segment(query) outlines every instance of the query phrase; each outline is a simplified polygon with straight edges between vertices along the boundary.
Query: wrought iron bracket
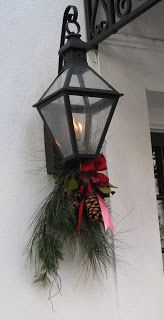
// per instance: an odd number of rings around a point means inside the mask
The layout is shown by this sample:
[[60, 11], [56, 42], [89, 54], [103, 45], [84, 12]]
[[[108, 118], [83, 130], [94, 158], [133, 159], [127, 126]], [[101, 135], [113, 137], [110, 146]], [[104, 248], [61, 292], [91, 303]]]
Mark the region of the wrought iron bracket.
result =
[[95, 47], [104, 40], [125, 26], [136, 18], [161, 1], [162, 0], [84, 0], [85, 8], [86, 25], [88, 42], [88, 50]]

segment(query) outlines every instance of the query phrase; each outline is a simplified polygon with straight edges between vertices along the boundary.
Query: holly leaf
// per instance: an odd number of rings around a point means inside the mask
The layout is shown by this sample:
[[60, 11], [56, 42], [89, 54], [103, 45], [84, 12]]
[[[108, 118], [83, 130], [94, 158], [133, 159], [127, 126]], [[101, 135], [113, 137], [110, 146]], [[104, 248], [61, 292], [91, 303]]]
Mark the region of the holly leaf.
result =
[[64, 185], [64, 191], [66, 192], [70, 191], [75, 190], [78, 188], [78, 182], [76, 178], [72, 178], [68, 180], [65, 180]]
[[110, 187], [99, 187], [97, 188], [101, 191], [100, 192], [106, 195], [108, 195], [112, 192], [111, 191]]
[[63, 184], [65, 179], [65, 178], [64, 174], [63, 176], [59, 176], [56, 181], [57, 184]]
[[119, 188], [115, 186], [110, 183], [109, 182], [109, 187], [112, 188]]

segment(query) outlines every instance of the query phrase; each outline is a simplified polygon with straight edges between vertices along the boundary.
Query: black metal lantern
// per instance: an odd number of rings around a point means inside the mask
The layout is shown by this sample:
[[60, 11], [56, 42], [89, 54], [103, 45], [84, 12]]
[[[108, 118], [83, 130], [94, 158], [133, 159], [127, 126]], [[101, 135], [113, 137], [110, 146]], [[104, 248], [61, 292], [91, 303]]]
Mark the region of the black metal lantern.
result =
[[[121, 95], [108, 83], [89, 66], [86, 58], [87, 44], [80, 39], [80, 29], [79, 24], [75, 20], [75, 16], [71, 15], [67, 14], [67, 27], [68, 39], [66, 44], [59, 49], [60, 61], [64, 60], [64, 65], [56, 78], [37, 104], [34, 105], [38, 110], [46, 126], [50, 131], [54, 146], [61, 158], [65, 161], [73, 159], [94, 158], [99, 154], [115, 109], [119, 98]], [[75, 23], [78, 29], [77, 34], [69, 31], [68, 26], [68, 22]], [[77, 9], [73, 6], [74, 12], [77, 21]]]

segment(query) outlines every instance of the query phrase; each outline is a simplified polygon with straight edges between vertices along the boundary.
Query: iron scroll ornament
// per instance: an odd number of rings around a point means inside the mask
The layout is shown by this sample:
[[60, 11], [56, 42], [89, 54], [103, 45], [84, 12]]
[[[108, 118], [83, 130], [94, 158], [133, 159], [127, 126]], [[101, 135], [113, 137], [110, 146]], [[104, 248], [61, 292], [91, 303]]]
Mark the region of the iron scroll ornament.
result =
[[[115, 33], [120, 29], [152, 7], [162, 0], [84, 0], [87, 31], [88, 43], [88, 50], [95, 47], [106, 38]], [[99, 18], [103, 12], [103, 17]]]
[[[127, 15], [131, 12], [132, 8], [132, 0], [115, 0], [117, 1], [111, 0], [112, 1], [104, 0], [96, 0], [93, 5], [93, 7], [91, 19], [91, 33], [93, 37], [93, 38], [98, 34], [102, 32], [108, 28], [110, 24], [116, 23], [115, 22], [117, 17], [121, 19], [123, 17]], [[101, 23], [97, 24], [96, 23], [96, 19], [98, 11], [99, 5], [101, 5], [104, 11], [104, 13], [106, 17], [106, 19], [99, 22]], [[142, 0], [137, 0], [140, 1], [144, 1]], [[115, 15], [114, 13], [115, 10]]]
[[[110, 4], [104, 0], [96, 0], [93, 5], [93, 8], [91, 18], [91, 35], [94, 39], [94, 37], [108, 28], [108, 16], [110, 16]], [[105, 17], [106, 19], [99, 22], [101, 23], [97, 24], [96, 25], [96, 21], [97, 13], [99, 4], [100, 2], [102, 6], [105, 14]]]
[[[122, 17], [127, 15], [131, 12], [132, 8], [132, 0], [117, 0], [115, 6], [116, 14], [118, 18], [122, 18]], [[140, 1], [144, 1], [142, 0], [137, 0]]]
[[[78, 35], [80, 32], [80, 26], [78, 22], [77, 23], [78, 15], [78, 11], [76, 6], [69, 5], [65, 10], [63, 18], [61, 35], [60, 44], [60, 49], [64, 44], [66, 39], [71, 36], [74, 35]], [[59, 57], [58, 72], [59, 74], [62, 68], [63, 62], [63, 56], [61, 55]], [[76, 33], [75, 31], [71, 31], [69, 27], [70, 27], [70, 24], [73, 25], [71, 24], [75, 25], [76, 29]]]

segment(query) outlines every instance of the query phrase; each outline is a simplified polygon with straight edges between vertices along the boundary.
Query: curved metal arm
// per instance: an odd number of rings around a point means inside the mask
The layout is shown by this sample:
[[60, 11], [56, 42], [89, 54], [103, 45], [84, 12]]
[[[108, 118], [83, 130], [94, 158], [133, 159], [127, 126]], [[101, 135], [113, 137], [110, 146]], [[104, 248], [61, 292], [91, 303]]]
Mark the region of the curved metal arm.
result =
[[[81, 33], [80, 32], [80, 26], [78, 22], [77, 23], [78, 14], [78, 10], [76, 6], [69, 5], [65, 10], [63, 18], [62, 28], [61, 35], [60, 44], [60, 48], [64, 45], [66, 37], [69, 36], [77, 34]], [[63, 62], [63, 57], [61, 56], [59, 56], [58, 72], [59, 74], [62, 68]], [[77, 32], [70, 31], [69, 26], [69, 24], [73, 24], [76, 26], [77, 30]], [[73, 12], [74, 13], [70, 13], [71, 9]], [[66, 34], [67, 32], [67, 35]]]

